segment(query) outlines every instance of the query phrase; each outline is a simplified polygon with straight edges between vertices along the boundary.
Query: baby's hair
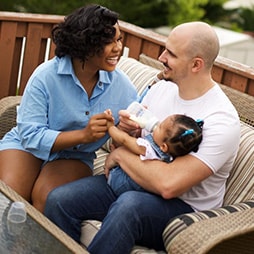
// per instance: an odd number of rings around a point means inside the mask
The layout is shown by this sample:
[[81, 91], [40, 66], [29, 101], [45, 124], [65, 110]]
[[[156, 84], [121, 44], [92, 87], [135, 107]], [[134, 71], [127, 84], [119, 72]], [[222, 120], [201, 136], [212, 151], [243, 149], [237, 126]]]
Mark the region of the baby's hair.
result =
[[173, 131], [171, 128], [171, 136], [169, 140], [170, 145], [171, 149], [171, 154], [174, 158], [178, 156], [182, 156], [187, 154], [191, 152], [191, 151], [196, 152], [198, 151], [199, 145], [201, 143], [202, 139], [202, 129], [204, 122], [201, 120], [196, 120], [196, 121], [192, 118], [182, 114], [177, 114], [173, 116], [175, 117], [174, 118]]

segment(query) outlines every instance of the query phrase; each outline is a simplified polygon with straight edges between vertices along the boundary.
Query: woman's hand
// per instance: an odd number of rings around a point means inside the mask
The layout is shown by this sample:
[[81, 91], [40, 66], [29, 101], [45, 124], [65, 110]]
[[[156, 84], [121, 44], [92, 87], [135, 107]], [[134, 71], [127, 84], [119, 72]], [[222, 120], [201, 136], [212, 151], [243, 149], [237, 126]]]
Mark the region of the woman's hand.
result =
[[78, 145], [79, 144], [85, 144], [95, 142], [106, 134], [108, 130], [108, 122], [112, 120], [112, 116], [106, 113], [98, 113], [100, 114], [93, 115], [90, 119], [86, 127], [82, 129], [62, 132], [58, 135], [54, 144], [51, 150], [53, 152], [59, 151], [63, 149]]
[[94, 142], [101, 138], [107, 133], [108, 129], [108, 122], [112, 122], [112, 116], [107, 113], [104, 112], [104, 113], [97, 114], [92, 116], [89, 121], [88, 124], [82, 131], [84, 135], [83, 140], [84, 138], [83, 143], [89, 143]]

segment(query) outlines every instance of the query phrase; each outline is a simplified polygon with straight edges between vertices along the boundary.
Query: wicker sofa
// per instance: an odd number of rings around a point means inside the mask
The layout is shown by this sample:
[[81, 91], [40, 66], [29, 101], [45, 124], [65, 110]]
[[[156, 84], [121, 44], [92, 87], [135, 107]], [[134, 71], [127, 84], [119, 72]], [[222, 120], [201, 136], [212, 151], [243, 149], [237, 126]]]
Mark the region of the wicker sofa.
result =
[[[172, 219], [168, 224], [163, 233], [163, 238], [165, 243], [165, 247], [168, 253], [186, 254], [189, 253], [254, 253], [254, 244], [253, 240], [254, 234], [254, 198], [254, 117], [254, 97], [245, 94], [225, 86], [221, 85], [222, 88], [228, 96], [238, 111], [241, 122], [241, 139], [239, 151], [231, 174], [228, 180], [226, 193], [223, 207], [215, 210], [205, 211], [197, 213], [185, 214]], [[151, 62], [149, 67], [146, 59], [141, 57], [140, 61], [130, 58], [122, 57], [118, 65], [130, 78], [135, 85], [140, 93], [152, 82], [154, 77], [159, 71], [160, 66]], [[20, 102], [21, 96], [10, 96], [0, 100], [0, 139], [15, 123], [16, 107]], [[97, 221], [83, 221], [81, 240], [84, 246], [87, 246], [99, 228], [101, 223]], [[97, 152], [97, 158], [95, 162], [94, 174], [101, 174], [103, 171], [102, 167], [108, 152], [107, 144]], [[153, 251], [140, 246], [135, 246], [132, 251], [131, 254], [146, 253], [165, 253]]]

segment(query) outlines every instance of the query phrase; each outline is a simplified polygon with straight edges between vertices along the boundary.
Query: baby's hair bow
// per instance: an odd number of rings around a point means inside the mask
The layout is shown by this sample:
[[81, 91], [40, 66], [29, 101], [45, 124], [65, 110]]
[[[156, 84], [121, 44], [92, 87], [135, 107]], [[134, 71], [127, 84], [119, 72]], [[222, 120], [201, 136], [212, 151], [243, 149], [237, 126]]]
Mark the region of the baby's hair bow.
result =
[[190, 135], [194, 133], [194, 130], [192, 129], [187, 129], [189, 130], [185, 130], [180, 136], [180, 137], [184, 137], [188, 135]]
[[201, 127], [201, 130], [204, 124], [204, 121], [201, 119], [197, 119], [196, 122], [200, 129]]

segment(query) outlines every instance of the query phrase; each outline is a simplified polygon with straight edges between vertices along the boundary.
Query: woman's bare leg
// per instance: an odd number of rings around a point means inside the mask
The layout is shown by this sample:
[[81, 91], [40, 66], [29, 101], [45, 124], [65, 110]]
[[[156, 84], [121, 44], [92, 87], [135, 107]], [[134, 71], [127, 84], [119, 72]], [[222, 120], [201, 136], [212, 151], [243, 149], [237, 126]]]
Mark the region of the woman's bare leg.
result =
[[31, 154], [20, 150], [11, 149], [7, 150], [0, 151], [0, 179], [3, 181], [24, 198], [30, 202], [31, 200], [31, 193], [36, 179], [39, 174], [42, 163], [42, 161]]
[[71, 182], [78, 179], [92, 175], [92, 171], [87, 165], [82, 162], [78, 160], [73, 160], [58, 160], [47, 163], [43, 168], [35, 183], [32, 194], [32, 203], [39, 211], [43, 212], [45, 203], [49, 192], [55, 188], [66, 183]]

